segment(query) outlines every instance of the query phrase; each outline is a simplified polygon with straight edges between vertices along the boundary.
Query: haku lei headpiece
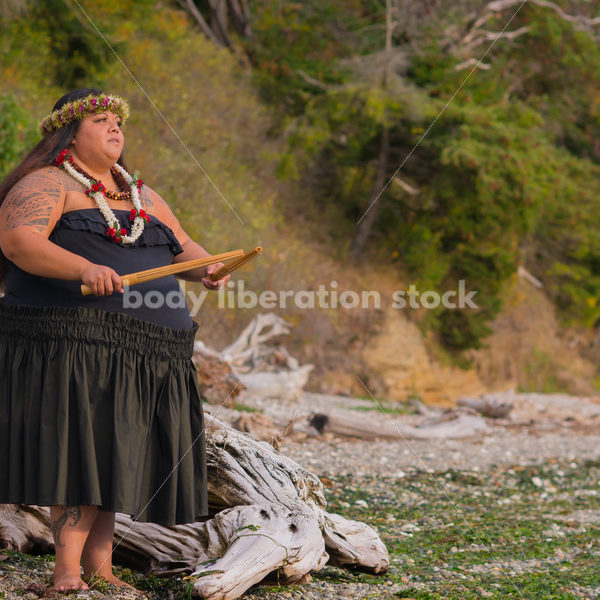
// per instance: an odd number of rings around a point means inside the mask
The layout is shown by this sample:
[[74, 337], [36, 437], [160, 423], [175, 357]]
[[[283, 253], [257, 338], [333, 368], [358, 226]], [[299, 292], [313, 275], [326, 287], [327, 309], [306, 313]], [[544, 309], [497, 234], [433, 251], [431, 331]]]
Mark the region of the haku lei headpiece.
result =
[[122, 123], [126, 120], [129, 114], [129, 108], [125, 100], [117, 96], [104, 94], [96, 95], [91, 94], [88, 96], [66, 104], [46, 117], [40, 124], [39, 128], [42, 136], [49, 134], [76, 120], [80, 120], [89, 115], [105, 111], [110, 111], [121, 117]]
[[86, 194], [94, 199], [99, 209], [108, 224], [107, 235], [118, 243], [134, 243], [141, 235], [144, 229], [145, 222], [149, 222], [150, 218], [141, 207], [139, 192], [144, 182], [135, 175], [131, 175], [119, 164], [115, 162], [114, 167], [122, 174], [130, 186], [132, 199], [134, 207], [131, 211], [129, 219], [134, 222], [128, 235], [126, 228], [121, 228], [117, 218], [107, 203], [105, 197], [105, 186], [99, 181], [90, 180], [72, 167], [73, 159], [68, 150], [64, 149], [59, 153], [54, 166], [61, 167], [86, 187]]

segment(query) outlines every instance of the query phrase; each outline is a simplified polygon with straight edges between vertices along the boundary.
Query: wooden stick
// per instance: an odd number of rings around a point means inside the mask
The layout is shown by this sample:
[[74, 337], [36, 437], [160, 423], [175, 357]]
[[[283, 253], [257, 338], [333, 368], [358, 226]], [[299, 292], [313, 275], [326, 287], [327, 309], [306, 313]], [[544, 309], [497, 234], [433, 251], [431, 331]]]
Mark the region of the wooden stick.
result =
[[221, 267], [207, 278], [213, 281], [217, 281], [238, 268], [258, 255], [262, 253], [262, 247], [258, 246], [252, 250], [228, 264]]
[[[243, 249], [231, 251], [202, 258], [168, 265], [121, 276], [121, 284], [129, 286], [189, 270], [223, 261], [237, 258], [243, 256]], [[93, 293], [91, 289], [85, 284], [81, 284], [81, 290], [83, 295], [89, 295]]]

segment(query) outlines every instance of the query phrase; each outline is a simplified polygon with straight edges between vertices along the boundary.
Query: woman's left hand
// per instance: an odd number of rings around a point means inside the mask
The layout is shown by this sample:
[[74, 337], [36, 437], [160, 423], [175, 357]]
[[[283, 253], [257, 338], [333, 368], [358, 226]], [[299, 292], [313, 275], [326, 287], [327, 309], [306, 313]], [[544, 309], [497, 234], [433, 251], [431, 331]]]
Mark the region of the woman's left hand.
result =
[[224, 288], [230, 280], [231, 276], [232, 275], [228, 274], [223, 278], [213, 282], [207, 277], [209, 276], [223, 266], [225, 263], [219, 262], [214, 264], [208, 265], [206, 270], [207, 276], [202, 278], [202, 282], [207, 289], [215, 290], [217, 289]]

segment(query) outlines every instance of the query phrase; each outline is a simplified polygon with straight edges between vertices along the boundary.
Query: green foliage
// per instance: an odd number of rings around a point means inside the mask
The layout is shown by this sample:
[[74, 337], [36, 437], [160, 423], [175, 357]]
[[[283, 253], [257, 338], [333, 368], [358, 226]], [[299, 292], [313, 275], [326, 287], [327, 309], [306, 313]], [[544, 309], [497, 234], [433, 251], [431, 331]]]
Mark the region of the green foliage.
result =
[[383, 127], [389, 128], [402, 123], [408, 111], [407, 102], [393, 93], [366, 85], [348, 84], [334, 88], [326, 94], [316, 96], [307, 103], [303, 117], [287, 120], [288, 141], [292, 152], [299, 150], [296, 163], [306, 168], [310, 160], [317, 156], [325, 156], [331, 165], [339, 168], [337, 175], [341, 180], [336, 182], [336, 187], [348, 185], [345, 178], [354, 179], [354, 167], [363, 167], [377, 156], [378, 137]]
[[32, 147], [37, 137], [36, 126], [32, 121], [29, 114], [23, 109], [12, 95], [0, 96], [0, 182], [22, 157], [28, 149]]
[[438, 90], [441, 82], [455, 78], [450, 76], [451, 70], [455, 63], [454, 57], [450, 54], [441, 54], [438, 46], [434, 44], [425, 48], [414, 57], [407, 71], [407, 76], [417, 85], [424, 88], [433, 87], [434, 95], [438, 95]]
[[242, 411], [240, 412], [257, 413], [262, 413], [263, 411], [264, 410], [239, 402], [234, 402], [233, 406], [233, 410]]
[[[340, 0], [332, 1], [310, 0], [306, 2], [281, 2], [277, 0], [259, 0], [253, 4], [253, 30], [259, 43], [246, 42], [246, 49], [254, 68], [254, 78], [264, 100], [279, 107], [284, 114], [302, 114], [305, 105], [313, 96], [322, 93], [321, 85], [340, 83], [343, 79], [343, 70], [333, 59], [343, 52], [347, 44], [330, 24], [340, 17]], [[317, 83], [310, 83], [310, 77]]]
[[[84, 15], [77, 7], [68, 5], [58, 0], [40, 0], [25, 7], [25, 13], [21, 18], [3, 21], [0, 29], [11, 58], [23, 64], [30, 60], [30, 53], [39, 54], [40, 46], [45, 48], [44, 67], [46, 83], [50, 79], [51, 83], [69, 88], [82, 87], [97, 79], [99, 75], [114, 58], [114, 54]], [[113, 46], [118, 54], [122, 49], [121, 45], [113, 40]], [[40, 76], [41, 72], [34, 75]]]
[[[269, 32], [274, 23], [263, 18], [260, 40], [263, 51], [278, 52], [284, 62], [300, 50], [303, 56], [322, 57], [324, 49], [340, 76], [334, 85], [306, 90], [283, 122], [290, 149], [279, 165], [279, 176], [307, 180], [318, 198], [319, 212], [336, 225], [329, 233], [333, 241], [346, 250], [357, 222], [364, 213], [372, 189], [382, 128], [389, 129], [391, 146], [388, 179], [401, 164], [400, 176], [419, 191], [417, 197], [390, 183], [380, 197], [373, 241], [399, 264], [400, 273], [424, 289], [455, 290], [458, 281], [464, 280], [468, 290], [477, 290], [478, 309], [434, 309], [426, 313], [423, 328], [435, 330], [447, 349], [479, 348], [490, 331], [489, 323], [502, 307], [501, 285], [523, 262], [542, 280], [566, 318], [594, 327], [600, 318], [598, 268], [597, 215], [600, 108], [600, 53], [595, 42], [551, 10], [526, 5], [515, 20], [514, 27], [528, 26], [531, 30], [515, 44], [498, 43], [486, 60], [492, 68], [473, 73], [454, 69], [460, 59], [441, 49], [439, 34], [431, 27], [426, 41], [412, 56], [405, 74], [395, 71], [384, 88], [381, 67], [370, 72], [347, 68], [349, 64], [365, 63], [383, 47], [383, 4], [374, 5], [368, 18], [365, 1], [347, 5], [342, 21], [323, 11], [317, 24], [308, 15], [304, 23], [312, 23], [311, 35], [326, 30], [325, 42], [311, 53], [289, 46], [273, 45]], [[287, 83], [270, 78], [274, 99], [291, 94]], [[369, 30], [364, 46], [348, 44], [362, 30]], [[485, 26], [503, 28], [501, 14]]]
[[541, 200], [555, 184], [554, 164], [547, 158], [553, 151], [531, 110], [518, 104], [485, 108], [464, 103], [460, 108], [450, 108], [441, 126], [423, 141], [423, 160], [427, 159], [434, 168], [424, 169], [418, 186], [425, 189], [426, 201], [418, 205], [401, 193], [390, 196], [404, 218], [386, 221], [384, 227], [390, 246], [400, 255], [411, 272], [418, 275], [423, 285], [439, 289], [454, 289], [461, 279], [469, 290], [477, 290], [476, 301], [480, 309], [437, 309], [428, 315], [446, 346], [460, 350], [480, 346], [482, 338], [491, 332], [486, 323], [502, 308], [498, 295], [502, 283], [515, 271], [519, 257], [520, 240], [531, 231], [537, 220]]
[[[280, 146], [264, 137], [269, 125], [268, 113], [252, 87], [251, 75], [230, 52], [218, 48], [204, 37], [184, 10], [165, 3], [158, 11], [155, 2], [119, 2], [113, 0], [82, 4], [92, 20], [113, 46], [117, 43], [122, 61], [143, 86], [151, 101], [144, 94], [120, 61], [104, 63], [103, 70], [84, 82], [122, 95], [129, 103], [131, 114], [124, 128], [126, 164], [167, 201], [188, 234], [211, 253], [238, 248], [264, 247], [265, 255], [233, 278], [247, 277], [247, 288], [261, 289], [298, 285], [299, 272], [280, 256], [288, 252], [303, 258], [301, 268], [312, 269], [312, 258], [305, 264], [307, 249], [299, 253], [296, 240], [281, 235], [282, 224], [281, 201], [274, 172]], [[3, 76], [3, 88], [34, 121], [33, 129], [68, 89], [65, 84], [51, 84], [54, 72], [54, 60], [45, 23], [26, 12], [12, 23], [4, 20], [0, 26], [5, 33], [0, 40], [0, 72]], [[238, 311], [218, 308], [217, 294], [209, 294], [202, 308], [203, 340], [216, 347], [242, 329], [257, 311]], [[203, 289], [200, 285], [186, 282], [186, 289]], [[60, 10], [72, 11], [66, 4]], [[38, 135], [26, 148], [31, 149]], [[69, 56], [60, 59], [69, 63]]]

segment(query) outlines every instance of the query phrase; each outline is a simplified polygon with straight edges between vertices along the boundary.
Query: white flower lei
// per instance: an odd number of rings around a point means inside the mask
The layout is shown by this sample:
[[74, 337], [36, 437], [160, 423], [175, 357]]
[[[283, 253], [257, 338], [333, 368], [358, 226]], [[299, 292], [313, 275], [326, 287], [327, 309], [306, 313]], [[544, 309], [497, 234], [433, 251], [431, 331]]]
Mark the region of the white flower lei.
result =
[[[139, 193], [136, 181], [121, 165], [115, 162], [114, 166], [125, 178], [131, 188], [131, 195], [134, 207], [137, 211], [137, 215], [134, 220], [130, 234], [126, 235], [120, 235], [119, 241], [125, 243], [133, 243], [140, 237], [144, 230], [145, 224], [145, 219], [139, 214], [142, 207], [140, 202]], [[115, 229], [118, 233], [121, 228], [118, 219], [106, 201], [103, 191], [100, 190], [90, 195], [95, 201], [100, 211], [103, 215], [109, 227]], [[75, 179], [84, 185], [88, 189], [92, 188], [93, 182], [83, 175], [74, 169], [68, 160], [64, 160], [61, 166]]]

